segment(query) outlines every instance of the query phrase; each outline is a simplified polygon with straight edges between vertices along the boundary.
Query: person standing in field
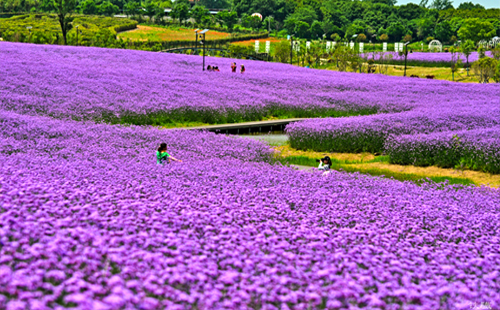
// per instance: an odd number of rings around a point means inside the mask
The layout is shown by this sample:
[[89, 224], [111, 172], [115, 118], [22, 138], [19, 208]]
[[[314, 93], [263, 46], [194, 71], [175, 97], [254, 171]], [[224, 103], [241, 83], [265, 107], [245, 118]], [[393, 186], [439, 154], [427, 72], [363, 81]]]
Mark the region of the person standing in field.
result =
[[231, 69], [233, 73], [235, 73], [237, 68], [236, 64], [234, 61], [231, 66]]
[[157, 160], [157, 164], [162, 165], [166, 162], [170, 164], [170, 160], [181, 162], [183, 161], [181, 160], [179, 160], [173, 157], [169, 154], [167, 152], [167, 144], [165, 143], [161, 143], [156, 153]]
[[245, 72], [245, 68], [244, 65], [241, 65], [241, 71], [240, 69], [241, 73], [243, 73]]

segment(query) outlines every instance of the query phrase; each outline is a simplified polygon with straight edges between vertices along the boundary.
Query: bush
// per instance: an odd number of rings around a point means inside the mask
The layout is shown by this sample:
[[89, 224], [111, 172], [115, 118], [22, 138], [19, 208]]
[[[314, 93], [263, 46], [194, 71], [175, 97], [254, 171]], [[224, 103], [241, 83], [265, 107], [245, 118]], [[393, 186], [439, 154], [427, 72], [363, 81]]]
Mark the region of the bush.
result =
[[496, 80], [496, 73], [499, 62], [498, 60], [488, 57], [484, 57], [473, 63], [472, 68], [473, 73], [477, 76], [480, 83], [488, 83], [490, 79], [495, 78]]

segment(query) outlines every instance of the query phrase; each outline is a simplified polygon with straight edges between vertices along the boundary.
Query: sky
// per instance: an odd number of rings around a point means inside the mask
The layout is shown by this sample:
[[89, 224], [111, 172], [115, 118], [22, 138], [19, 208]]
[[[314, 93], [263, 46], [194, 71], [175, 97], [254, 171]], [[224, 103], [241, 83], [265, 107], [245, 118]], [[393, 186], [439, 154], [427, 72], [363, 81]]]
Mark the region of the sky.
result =
[[[481, 0], [477, 1], [473, 0], [452, 0], [453, 4], [455, 8], [459, 6], [460, 3], [465, 2], [479, 3], [480, 4], [486, 8], [500, 8], [500, 0]], [[397, 5], [403, 5], [412, 2], [418, 4], [420, 3], [420, 0], [397, 0]], [[430, 4], [433, 1], [429, 1]]]

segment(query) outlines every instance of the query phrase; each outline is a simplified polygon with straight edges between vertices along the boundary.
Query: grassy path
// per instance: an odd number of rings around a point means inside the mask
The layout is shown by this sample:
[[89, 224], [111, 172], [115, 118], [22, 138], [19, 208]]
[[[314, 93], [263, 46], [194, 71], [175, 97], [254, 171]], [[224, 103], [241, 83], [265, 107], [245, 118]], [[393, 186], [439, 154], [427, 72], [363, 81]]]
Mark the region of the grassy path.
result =
[[424, 182], [427, 178], [437, 182], [447, 181], [451, 184], [476, 185], [486, 185], [492, 187], [500, 187], [500, 175], [495, 175], [476, 171], [464, 170], [448, 169], [431, 166], [429, 167], [404, 166], [400, 165], [390, 164], [387, 156], [377, 156], [367, 153], [357, 154], [335, 153], [326, 153], [320, 152], [295, 150], [287, 145], [274, 146], [276, 153], [276, 159], [283, 163], [312, 167], [317, 166], [316, 160], [327, 155], [332, 159], [332, 168], [336, 170], [343, 170], [349, 172], [358, 172], [378, 176], [392, 177], [399, 180], [404, 181]]

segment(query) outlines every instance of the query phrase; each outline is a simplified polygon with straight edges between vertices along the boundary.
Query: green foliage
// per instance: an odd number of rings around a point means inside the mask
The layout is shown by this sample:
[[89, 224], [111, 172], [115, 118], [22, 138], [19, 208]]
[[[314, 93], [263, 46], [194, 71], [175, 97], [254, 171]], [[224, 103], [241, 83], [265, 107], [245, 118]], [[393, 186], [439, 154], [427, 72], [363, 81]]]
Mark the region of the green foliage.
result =
[[481, 84], [482, 83], [488, 83], [490, 79], [495, 78], [498, 67], [499, 61], [495, 59], [488, 57], [484, 57], [473, 63], [472, 68], [473, 72], [478, 78]]
[[[54, 12], [61, 6], [54, 3], [69, 3], [75, 1], [78, 5], [77, 11], [84, 14], [97, 14], [110, 16], [121, 11], [139, 21], [149, 16], [149, 22], [163, 25], [169, 22], [164, 19], [164, 9], [172, 7], [170, 14], [174, 21], [182, 24], [191, 17], [200, 25], [212, 28], [215, 22], [232, 32], [239, 29], [250, 28], [255, 32], [270, 28], [275, 29], [275, 36], [281, 30], [286, 29], [287, 34], [294, 34], [303, 39], [329, 38], [336, 33], [342, 38], [351, 38], [356, 33], [362, 40], [364, 34], [368, 40], [374, 40], [373, 35], [377, 34], [377, 41], [384, 34], [388, 35], [387, 42], [399, 42], [407, 35], [411, 35], [413, 39], [424, 40], [429, 37], [435, 37], [442, 42], [455, 43], [457, 38], [463, 41], [470, 39], [477, 42], [483, 39], [489, 39], [494, 35], [500, 36], [500, 9], [485, 9], [480, 5], [469, 2], [462, 3], [457, 10], [453, 8], [450, 0], [423, 0], [420, 6], [412, 3], [395, 7], [396, 0], [363, 0], [359, 1], [329, 0], [314, 1], [282, 0], [203, 0], [195, 1], [195, 6], [191, 11], [189, 0], [107, 0], [0, 0], [0, 12]], [[228, 9], [232, 11], [223, 11], [214, 16], [207, 14], [207, 9]], [[264, 22], [255, 17], [249, 17], [254, 13], [262, 14]], [[62, 25], [71, 26], [70, 19]], [[309, 26], [306, 31], [305, 24]]]
[[[0, 35], [5, 41], [28, 42], [46, 44], [56, 44], [63, 43], [61, 32], [57, 17], [52, 14], [31, 14], [29, 15], [21, 15], [6, 19], [0, 19]], [[80, 45], [93, 45], [92, 41], [96, 41], [102, 42], [102, 38], [106, 32], [106, 37], [112, 36], [114, 39], [116, 32], [136, 28], [137, 22], [129, 19], [94, 16], [77, 16], [73, 18], [72, 25], [78, 25], [81, 32], [78, 39]], [[68, 44], [76, 44], [76, 29], [74, 26], [68, 33]], [[32, 27], [31, 32], [31, 36], [29, 35], [28, 26]], [[104, 46], [100, 42], [98, 46]], [[103, 32], [104, 28], [109, 31]], [[99, 34], [99, 38], [95, 37]]]
[[471, 40], [476, 43], [482, 40], [489, 40], [495, 35], [496, 31], [492, 24], [488, 21], [482, 20], [478, 18], [471, 18], [465, 20], [462, 25], [458, 31], [459, 37], [463, 40]]
[[295, 25], [294, 32], [297, 36], [304, 38], [309, 38], [310, 33], [309, 30], [310, 27], [308, 23], [302, 21], [298, 21]]
[[108, 16], [112, 16], [118, 13], [119, 11], [119, 7], [115, 5], [108, 1], [104, 1], [99, 5], [98, 10], [99, 14], [102, 15]]
[[203, 18], [209, 15], [209, 12], [204, 6], [196, 5], [191, 9], [191, 17], [197, 22], [195, 23], [201, 24], [203, 20]]
[[79, 9], [82, 14], [91, 15], [96, 15], [98, 12], [98, 8], [94, 1], [95, 0], [85, 0], [81, 2], [79, 6]]
[[449, 42], [454, 32], [452, 29], [451, 24], [450, 22], [445, 20], [437, 25], [435, 28], [435, 37], [441, 42]]
[[367, 38], [365, 34], [363, 33], [359, 34], [356, 38], [356, 41], [359, 42], [365, 42]]
[[284, 63], [288, 63], [290, 58], [291, 43], [288, 41], [280, 41], [280, 42], [276, 44], [274, 51], [275, 55], [274, 55], [278, 61]]
[[181, 2], [176, 2], [176, 3], [173, 7], [171, 12], [171, 16], [178, 19], [181, 24], [186, 20], [188, 19], [189, 15], [189, 4], [188, 4]]
[[246, 16], [242, 21], [243, 26], [254, 29], [255, 30], [259, 28], [261, 24], [262, 23], [260, 18], [257, 16]]

